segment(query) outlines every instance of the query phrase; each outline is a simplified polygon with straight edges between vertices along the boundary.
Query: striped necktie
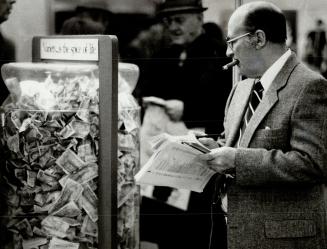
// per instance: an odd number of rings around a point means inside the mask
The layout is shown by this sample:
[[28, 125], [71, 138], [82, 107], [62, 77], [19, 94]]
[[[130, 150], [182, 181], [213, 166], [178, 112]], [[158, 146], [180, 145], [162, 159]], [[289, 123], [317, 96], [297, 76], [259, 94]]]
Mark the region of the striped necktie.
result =
[[240, 129], [240, 133], [238, 141], [238, 147], [240, 144], [240, 142], [246, 128], [257, 107], [259, 104], [261, 102], [264, 89], [260, 81], [258, 81], [254, 84], [248, 105], [248, 107], [243, 118], [243, 121]]

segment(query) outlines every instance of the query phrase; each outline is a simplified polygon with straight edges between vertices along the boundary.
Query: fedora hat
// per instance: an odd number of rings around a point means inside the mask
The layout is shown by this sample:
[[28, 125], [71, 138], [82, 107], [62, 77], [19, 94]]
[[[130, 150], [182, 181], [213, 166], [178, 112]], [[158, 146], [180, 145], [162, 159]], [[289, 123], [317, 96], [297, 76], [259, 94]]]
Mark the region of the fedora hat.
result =
[[202, 12], [208, 9], [207, 8], [202, 6], [202, 0], [165, 0], [163, 3], [158, 6], [158, 9], [157, 14], [161, 16], [166, 15], [178, 13], [201, 12]]

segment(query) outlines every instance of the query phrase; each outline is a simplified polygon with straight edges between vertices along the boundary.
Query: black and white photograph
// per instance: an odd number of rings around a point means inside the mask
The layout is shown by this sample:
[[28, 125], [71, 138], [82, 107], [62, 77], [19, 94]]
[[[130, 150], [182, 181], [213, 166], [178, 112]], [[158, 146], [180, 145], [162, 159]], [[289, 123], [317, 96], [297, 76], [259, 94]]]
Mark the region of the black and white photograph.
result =
[[0, 249], [327, 249], [327, 0], [0, 0]]

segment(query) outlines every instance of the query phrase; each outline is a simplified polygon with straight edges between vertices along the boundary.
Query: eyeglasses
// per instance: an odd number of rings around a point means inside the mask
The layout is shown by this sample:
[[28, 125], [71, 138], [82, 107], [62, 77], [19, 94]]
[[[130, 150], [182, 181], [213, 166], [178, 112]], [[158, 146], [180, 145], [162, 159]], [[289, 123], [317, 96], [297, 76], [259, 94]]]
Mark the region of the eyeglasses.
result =
[[247, 32], [247, 33], [237, 36], [233, 38], [226, 37], [226, 42], [230, 49], [233, 50], [233, 43], [238, 40], [246, 36], [251, 34], [251, 32]]

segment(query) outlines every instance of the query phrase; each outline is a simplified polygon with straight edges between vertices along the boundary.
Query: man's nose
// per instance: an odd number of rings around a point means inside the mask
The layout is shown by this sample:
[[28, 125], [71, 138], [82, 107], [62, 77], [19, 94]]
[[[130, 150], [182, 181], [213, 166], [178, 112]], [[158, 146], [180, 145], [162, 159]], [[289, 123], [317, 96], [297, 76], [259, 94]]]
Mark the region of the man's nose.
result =
[[180, 24], [174, 20], [172, 20], [169, 25], [169, 30], [176, 30], [180, 28]]
[[233, 51], [230, 47], [231, 46], [227, 46], [226, 52], [226, 56], [229, 57], [233, 57], [234, 52]]

